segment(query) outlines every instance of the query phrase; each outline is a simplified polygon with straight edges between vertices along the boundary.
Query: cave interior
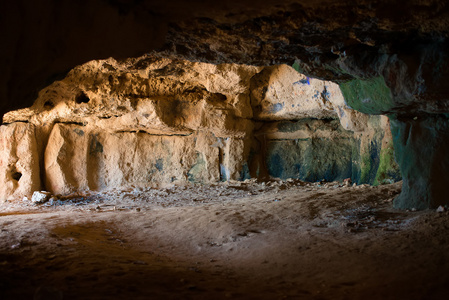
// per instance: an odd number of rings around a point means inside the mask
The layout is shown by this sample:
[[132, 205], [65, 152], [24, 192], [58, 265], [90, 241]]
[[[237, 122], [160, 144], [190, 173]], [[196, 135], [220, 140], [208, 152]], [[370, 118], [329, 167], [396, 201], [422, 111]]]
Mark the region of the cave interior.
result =
[[[449, 179], [449, 4], [440, 0], [414, 0], [408, 1], [322, 0], [306, 3], [293, 0], [237, 1], [156, 1], [97, 0], [91, 1], [20, 1], [1, 3], [0, 96], [0, 225], [5, 238], [0, 248], [0, 264], [5, 270], [0, 276], [0, 296], [9, 299], [81, 299], [124, 299], [130, 296], [177, 299], [380, 299], [440, 299], [449, 291], [448, 199], [446, 189]], [[121, 279], [125, 288], [114, 290]], [[74, 267], [75, 258], [86, 265]], [[37, 273], [49, 276], [46, 284]], [[218, 272], [213, 268], [223, 264], [225, 269]], [[218, 209], [227, 203], [226, 213]], [[20, 280], [27, 286], [20, 291]]]

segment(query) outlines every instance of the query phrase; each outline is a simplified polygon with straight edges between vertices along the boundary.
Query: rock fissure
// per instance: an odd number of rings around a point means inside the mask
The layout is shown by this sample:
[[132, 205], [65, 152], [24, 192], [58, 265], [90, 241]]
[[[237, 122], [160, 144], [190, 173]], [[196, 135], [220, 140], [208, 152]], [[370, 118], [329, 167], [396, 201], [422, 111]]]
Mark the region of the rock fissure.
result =
[[119, 131], [114, 131], [113, 133], [119, 134], [123, 133], [127, 133], [144, 134], [151, 136], [165, 136], [169, 137], [174, 136], [189, 136], [193, 134], [194, 133], [184, 134], [156, 134], [149, 132], [147, 132], [142, 130], [134, 131], [132, 130], [128, 131], [123, 130]]

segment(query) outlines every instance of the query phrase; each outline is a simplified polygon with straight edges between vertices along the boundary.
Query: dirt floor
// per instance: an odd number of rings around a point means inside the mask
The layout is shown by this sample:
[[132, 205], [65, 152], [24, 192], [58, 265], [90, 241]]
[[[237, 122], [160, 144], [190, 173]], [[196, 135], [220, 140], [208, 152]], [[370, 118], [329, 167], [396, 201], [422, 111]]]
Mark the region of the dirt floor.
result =
[[307, 184], [299, 181], [290, 180], [261, 183], [253, 181], [147, 189], [112, 190], [108, 192], [79, 194], [37, 205], [27, 201], [0, 204], [0, 299], [449, 299], [449, 212], [423, 211], [399, 211], [392, 209], [392, 200], [400, 191], [401, 183], [373, 187], [367, 186], [343, 187], [338, 183]]

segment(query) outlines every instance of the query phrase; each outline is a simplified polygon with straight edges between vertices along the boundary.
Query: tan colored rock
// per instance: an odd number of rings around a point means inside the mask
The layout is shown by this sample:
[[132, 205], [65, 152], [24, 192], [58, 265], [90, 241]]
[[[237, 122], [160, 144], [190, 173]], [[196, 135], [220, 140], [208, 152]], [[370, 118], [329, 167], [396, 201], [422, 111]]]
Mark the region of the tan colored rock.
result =
[[[303, 160], [302, 154], [324, 149], [333, 153], [330, 157], [344, 156], [349, 165], [348, 153], [353, 151], [349, 146], [353, 137], [361, 138], [361, 149], [370, 148], [369, 141], [374, 138], [380, 139], [378, 126], [373, 129], [367, 116], [348, 108], [337, 84], [306, 77], [287, 65], [260, 67], [231, 64], [217, 65], [146, 56], [120, 62], [113, 59], [93, 61], [75, 68], [63, 79], [43, 89], [32, 107], [8, 113], [4, 117], [5, 122], [25, 121], [34, 125], [38, 153], [45, 176], [45, 188], [58, 195], [85, 190], [100, 190], [130, 186], [152, 186], [188, 182], [212, 182], [222, 180], [238, 180], [250, 176], [267, 178], [275, 174], [307, 176], [306, 171], [296, 172], [291, 164], [309, 164], [313, 159]], [[293, 158], [283, 162], [289, 171], [285, 174], [277, 171], [277, 154]], [[325, 141], [341, 143], [338, 151], [327, 145]], [[334, 167], [334, 173], [343, 168], [347, 174], [350, 167], [327, 164]], [[286, 144], [291, 151], [280, 151]], [[271, 165], [267, 170], [267, 154]]]
[[[189, 181], [202, 182], [211, 182], [220, 180], [220, 147], [217, 143], [218, 139], [212, 133], [202, 132], [186, 136], [165, 136], [155, 135], [139, 132], [130, 132], [114, 133], [91, 131], [86, 127], [76, 125], [56, 124], [50, 136], [45, 156], [46, 187], [55, 194], [66, 194], [77, 191], [88, 190], [102, 190], [110, 188], [133, 186], [143, 187], [174, 183], [181, 183]], [[233, 170], [239, 168], [228, 162], [229, 167]]]
[[262, 120], [296, 120], [306, 118], [315, 118], [319, 119], [328, 118], [338, 118], [331, 101], [335, 97], [342, 97], [337, 84], [332, 83], [310, 78], [299, 73], [291, 67], [284, 65], [279, 65], [268, 67], [252, 79], [252, 104], [255, 109], [255, 118]]
[[41, 91], [34, 105], [30, 108], [8, 113], [4, 117], [5, 122], [28, 121], [40, 127], [56, 122], [74, 122], [92, 126], [109, 131], [143, 131], [154, 134], [188, 134], [198, 130], [211, 130], [216, 136], [244, 138], [253, 130], [252, 124], [248, 120], [254, 117], [261, 120], [296, 120], [306, 118], [338, 118], [345, 129], [353, 131], [364, 131], [367, 120], [366, 116], [349, 108], [345, 103], [338, 86], [334, 83], [306, 77], [287, 65], [279, 65], [266, 68], [232, 64], [216, 65], [144, 56], [137, 59], [130, 59], [121, 63], [111, 58], [106, 60], [92, 61], [72, 70], [65, 79], [54, 83]]
[[251, 89], [252, 103], [255, 114], [255, 118], [261, 120], [297, 120], [306, 118], [323, 119], [333, 118], [334, 119], [339, 118], [342, 126], [347, 130], [358, 132], [366, 129], [366, 124], [368, 121], [368, 116], [352, 109], [346, 105], [344, 98], [338, 85], [332, 82], [311, 78], [299, 73], [294, 69], [286, 65], [279, 65], [265, 68], [262, 72], [253, 77]]
[[110, 131], [143, 131], [155, 134], [188, 134], [198, 130], [211, 130], [218, 136], [231, 136], [242, 137], [251, 132], [252, 127], [245, 118], [252, 118], [252, 109], [249, 102], [249, 80], [262, 68], [258, 67], [231, 64], [215, 65], [176, 60], [160, 59], [145, 56], [139, 59], [133, 59], [120, 63], [112, 59], [89, 62], [72, 70], [65, 79], [54, 83], [41, 91], [34, 105], [30, 108], [8, 113], [3, 119], [7, 122], [25, 120], [41, 126], [55, 122], [73, 122], [96, 127]]
[[222, 155], [220, 167], [221, 169], [220, 173], [223, 180], [242, 180], [244, 175], [244, 165], [247, 163], [249, 154], [251, 147], [251, 139], [246, 139], [228, 138], [223, 141]]
[[0, 126], [0, 200], [20, 200], [24, 197], [31, 198], [33, 192], [41, 189], [39, 169], [39, 160], [36, 142], [34, 125], [26, 123], [12, 123], [12, 124]]
[[340, 122], [344, 129], [355, 132], [362, 132], [368, 129], [367, 126], [370, 116], [352, 109], [346, 106], [346, 104], [340, 104], [342, 105], [337, 105], [336, 110], [340, 120]]

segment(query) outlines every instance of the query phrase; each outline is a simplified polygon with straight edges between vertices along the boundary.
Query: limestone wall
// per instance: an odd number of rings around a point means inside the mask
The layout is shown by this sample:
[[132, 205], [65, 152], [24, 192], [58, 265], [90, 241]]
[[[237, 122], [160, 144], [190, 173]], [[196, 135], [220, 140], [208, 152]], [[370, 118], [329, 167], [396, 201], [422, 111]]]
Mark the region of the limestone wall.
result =
[[83, 190], [95, 190], [131, 186], [152, 186], [190, 182], [208, 183], [223, 180], [266, 179], [270, 177], [297, 178], [310, 181], [326, 180], [340, 180], [350, 177], [358, 183], [379, 183], [383, 181], [400, 179], [394, 160], [390, 159], [391, 135], [386, 117], [365, 115], [348, 108], [337, 84], [306, 77], [287, 65], [260, 67], [229, 64], [215, 65], [146, 56], [121, 62], [111, 59], [91, 62], [75, 68], [65, 78], [43, 89], [32, 107], [8, 113], [3, 117], [6, 124], [0, 127], [1, 182], [0, 197], [13, 200], [30, 195], [34, 190], [45, 189], [57, 194], [66, 194]]
[[34, 125], [26, 123], [17, 122], [12, 124], [0, 126], [0, 200], [15, 200], [24, 196], [32, 194], [34, 190], [39, 190], [41, 186], [40, 176], [39, 171], [40, 165], [35, 134], [35, 129]]

